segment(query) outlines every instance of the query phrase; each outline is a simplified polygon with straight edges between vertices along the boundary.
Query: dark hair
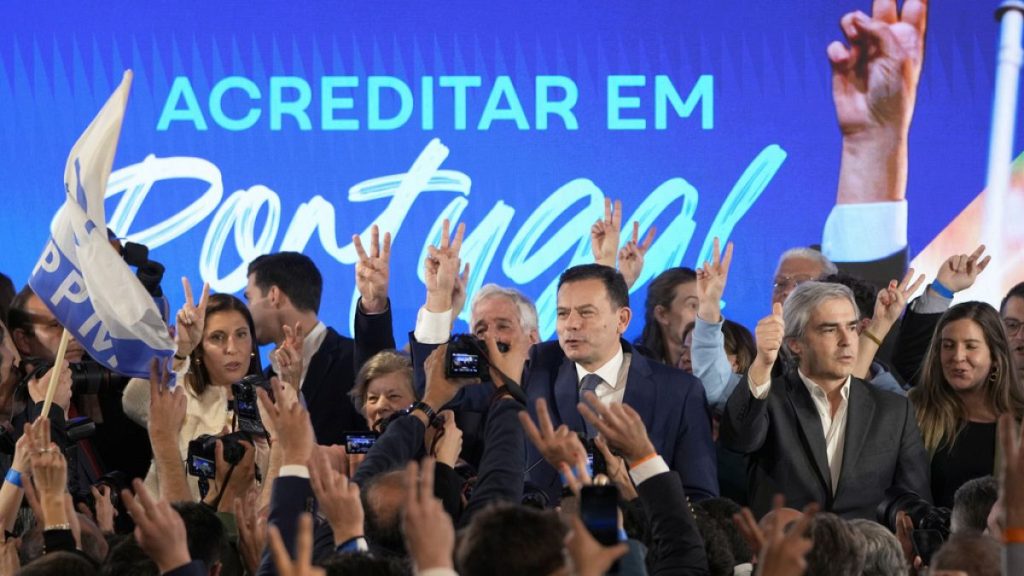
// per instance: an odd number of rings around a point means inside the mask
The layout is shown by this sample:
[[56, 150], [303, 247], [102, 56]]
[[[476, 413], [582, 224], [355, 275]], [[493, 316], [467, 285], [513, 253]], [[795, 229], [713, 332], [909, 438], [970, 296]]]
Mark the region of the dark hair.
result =
[[323, 282], [321, 274], [312, 260], [306, 255], [296, 252], [280, 252], [278, 253], [259, 256], [248, 265], [247, 276], [253, 276], [253, 281], [263, 295], [273, 286], [277, 286], [289, 299], [297, 310], [319, 313]]
[[752, 334], [746, 327], [736, 322], [724, 318], [722, 326], [722, 330], [724, 341], [724, 347], [727, 353], [736, 355], [737, 373], [742, 374], [746, 373], [756, 356], [756, 345]]
[[12, 281], [6, 274], [0, 273], [0, 321], [7, 322], [8, 311], [16, 292]]
[[996, 540], [988, 536], [980, 534], [955, 534], [943, 544], [933, 557], [930, 566], [931, 570], [963, 571], [972, 576], [1001, 576], [1001, 546]]
[[[208, 300], [205, 317], [207, 319], [217, 313], [234, 311], [240, 313], [247, 323], [252, 341], [252, 354], [247, 371], [247, 375], [260, 374], [262, 370], [258, 347], [255, 338], [255, 327], [253, 319], [246, 305], [235, 296], [228, 294], [211, 294]], [[202, 340], [191, 353], [189, 376], [186, 381], [195, 395], [201, 395], [210, 384], [210, 377], [206, 366], [202, 361], [203, 357]]]
[[1010, 298], [1016, 297], [1024, 300], [1024, 282], [1020, 282], [1011, 288], [1001, 302], [999, 311], [1001, 316], [1005, 311], [1006, 306]]
[[864, 536], [841, 518], [831, 513], [819, 513], [812, 520], [809, 533], [814, 546], [807, 556], [808, 568], [806, 574], [810, 576], [860, 576], [864, 568], [866, 557], [866, 542]]
[[116, 541], [111, 541], [109, 552], [99, 573], [102, 576], [159, 576], [160, 572], [156, 564], [141, 548], [131, 534], [124, 536], [118, 536]]
[[59, 551], [46, 554], [24, 566], [17, 574], [28, 576], [64, 576], [68, 574], [74, 574], [78, 576], [92, 576], [97, 574], [97, 565], [83, 553], [76, 551]]
[[394, 470], [373, 477], [361, 487], [361, 496], [364, 512], [365, 537], [373, 550], [388, 555], [405, 556], [405, 547], [401, 524], [401, 509], [405, 496], [405, 470]]
[[986, 529], [988, 516], [993, 506], [998, 499], [999, 483], [992, 475], [971, 479], [959, 487], [955, 492], [951, 519], [954, 529], [957, 533], [967, 530], [978, 532], [982, 532]]
[[604, 285], [613, 309], [629, 307], [629, 290], [623, 277], [618, 271], [613, 268], [598, 264], [584, 264], [569, 268], [561, 274], [558, 284], [559, 290], [564, 284], [594, 279], [601, 281]]
[[565, 528], [557, 513], [551, 510], [543, 511], [519, 505], [503, 503], [494, 505], [474, 515], [462, 534], [456, 548], [456, 570], [462, 576], [515, 576], [523, 574], [550, 574], [564, 565], [563, 548]]
[[696, 525], [703, 541], [708, 565], [711, 576], [732, 576], [734, 568], [738, 563], [733, 553], [727, 537], [723, 531], [721, 526], [704, 511], [694, 507], [694, 517]]
[[12, 334], [15, 330], [20, 329], [30, 333], [35, 333], [32, 329], [32, 321], [26, 309], [28, 301], [35, 294], [29, 285], [25, 285], [13, 298], [8, 309], [6, 323]]
[[737, 563], [749, 562], [752, 558], [753, 554], [746, 540], [739, 531], [733, 519], [733, 515], [741, 513], [741, 506], [729, 498], [719, 497], [693, 503], [692, 507], [695, 513], [706, 515], [708, 519], [719, 527], [726, 538], [732, 554]]
[[968, 415], [958, 395], [946, 381], [941, 363], [942, 330], [949, 324], [964, 319], [971, 320], [980, 327], [991, 355], [992, 372], [989, 380], [984, 384], [986, 401], [997, 414], [1011, 413], [1018, 419], [1024, 416], [1024, 393], [1011, 357], [1009, 343], [1000, 317], [992, 306], [983, 302], [971, 301], [954, 305], [943, 314], [936, 326], [923, 363], [921, 381], [907, 394], [914, 407], [925, 446], [932, 453], [941, 446], [951, 445], [966, 424]]
[[409, 566], [400, 559], [392, 557], [380, 557], [369, 554], [359, 553], [344, 553], [332, 555], [318, 563], [320, 567], [324, 568], [327, 576], [347, 576], [351, 575], [368, 576], [404, 576], [412, 573]]
[[873, 317], [875, 303], [877, 297], [878, 289], [861, 278], [841, 272], [825, 276], [819, 281], [831, 283], [841, 284], [850, 288], [854, 295], [854, 299], [859, 313], [859, 319], [868, 319]]
[[675, 296], [675, 291], [677, 286], [696, 281], [696, 272], [690, 268], [682, 267], [674, 267], [666, 270], [659, 274], [648, 286], [645, 307], [644, 325], [642, 333], [637, 343], [645, 348], [658, 359], [664, 362], [670, 361], [665, 357], [665, 339], [661, 331], [661, 326], [657, 321], [656, 310], [659, 306], [666, 309], [670, 308]]
[[189, 553], [192, 559], [203, 561], [207, 567], [211, 567], [222, 560], [222, 549], [226, 543], [226, 537], [224, 527], [216, 513], [206, 505], [195, 502], [178, 502], [171, 504], [181, 517], [185, 525]]

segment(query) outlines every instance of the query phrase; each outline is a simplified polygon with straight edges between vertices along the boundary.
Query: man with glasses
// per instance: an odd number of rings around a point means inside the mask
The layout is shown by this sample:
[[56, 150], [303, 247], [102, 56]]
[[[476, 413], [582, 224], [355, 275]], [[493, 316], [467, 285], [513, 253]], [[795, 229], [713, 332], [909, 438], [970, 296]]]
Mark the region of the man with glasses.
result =
[[[63, 327], [50, 310], [32, 290], [29, 286], [25, 286], [15, 297], [11, 304], [8, 324], [16, 346], [22, 357], [26, 359], [34, 358], [41, 362], [53, 363], [63, 331]], [[85, 349], [71, 336], [67, 346], [65, 359], [70, 363], [81, 362]]]
[[783, 304], [788, 296], [798, 285], [808, 281], [815, 280], [823, 276], [837, 273], [837, 266], [819, 251], [811, 248], [793, 248], [783, 253], [779, 260], [773, 282], [772, 303]]
[[1019, 376], [1024, 380], [1024, 281], [1016, 285], [1010, 290], [1002, 301], [1000, 307], [1000, 313], [1007, 335], [1013, 360]]

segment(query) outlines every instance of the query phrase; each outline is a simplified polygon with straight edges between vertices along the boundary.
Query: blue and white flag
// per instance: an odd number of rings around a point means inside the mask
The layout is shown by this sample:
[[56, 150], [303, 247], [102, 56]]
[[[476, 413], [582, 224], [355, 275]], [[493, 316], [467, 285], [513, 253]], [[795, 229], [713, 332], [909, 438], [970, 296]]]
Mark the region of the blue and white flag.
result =
[[33, 290], [85, 349], [89, 356], [117, 373], [148, 378], [150, 361], [155, 356], [171, 356], [176, 347], [153, 299], [108, 240], [104, 206], [104, 197], [117, 146], [132, 79], [132, 71], [126, 71], [121, 83], [73, 147], [67, 161], [64, 178], [66, 199], [51, 223], [51, 237], [32, 273], [29, 283]]

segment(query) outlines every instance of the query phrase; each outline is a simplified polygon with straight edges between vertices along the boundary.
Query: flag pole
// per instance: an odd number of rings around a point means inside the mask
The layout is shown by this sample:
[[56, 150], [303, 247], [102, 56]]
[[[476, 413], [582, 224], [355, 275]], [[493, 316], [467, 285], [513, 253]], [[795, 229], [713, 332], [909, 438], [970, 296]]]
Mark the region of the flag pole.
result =
[[70, 339], [70, 334], [66, 327], [64, 328], [53, 367], [50, 372], [50, 378], [44, 403], [43, 410], [41, 415], [48, 418], [50, 409], [54, 398], [60, 375], [63, 365], [67, 347]]
[[1024, 31], [1024, 0], [1002, 0], [995, 15], [1000, 24], [1000, 35], [993, 105], [986, 187], [985, 216], [985, 242], [993, 259], [998, 259], [1002, 248], [1004, 219], [1009, 190], [1018, 95], [1019, 76], [1024, 54], [1021, 44]]

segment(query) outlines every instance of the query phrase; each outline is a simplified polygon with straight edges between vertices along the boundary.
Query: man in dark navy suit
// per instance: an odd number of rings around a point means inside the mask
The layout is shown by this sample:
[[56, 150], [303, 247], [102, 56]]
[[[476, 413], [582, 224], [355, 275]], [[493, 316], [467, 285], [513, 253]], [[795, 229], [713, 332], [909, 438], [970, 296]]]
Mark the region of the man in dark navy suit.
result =
[[[378, 231], [375, 225], [372, 230], [371, 252], [367, 255], [358, 239], [354, 240], [360, 259], [356, 267], [356, 284], [360, 294], [355, 321], [355, 339], [344, 337], [318, 319], [322, 288], [322, 276], [310, 257], [294, 252], [284, 252], [257, 257], [248, 267], [248, 283], [245, 296], [256, 327], [256, 338], [260, 345], [285, 342], [288, 331], [292, 334], [293, 345], [280, 348], [272, 356], [272, 372], [295, 382], [308, 408], [318, 444], [344, 444], [345, 431], [366, 430], [365, 420], [348, 396], [360, 366], [378, 351], [395, 347], [388, 291], [388, 270], [390, 251], [390, 234], [385, 234], [383, 247], [378, 248]], [[282, 361], [292, 364], [282, 366]]]
[[[602, 404], [626, 403], [640, 415], [658, 453], [663, 455], [669, 467], [681, 476], [687, 497], [696, 500], [718, 496], [716, 459], [712, 442], [710, 418], [703, 388], [696, 378], [679, 370], [646, 359], [621, 338], [631, 319], [627, 287], [623, 276], [613, 268], [597, 264], [587, 264], [568, 269], [561, 275], [557, 297], [557, 324], [558, 342], [543, 343], [533, 346], [523, 383], [533, 410], [537, 399], [544, 398], [550, 408], [552, 424], [556, 427], [564, 423], [573, 431], [593, 437], [597, 432], [585, 424], [577, 409], [582, 393], [592, 390]], [[559, 475], [534, 448], [529, 447], [527, 466], [531, 480], [552, 496], [561, 491]]]

